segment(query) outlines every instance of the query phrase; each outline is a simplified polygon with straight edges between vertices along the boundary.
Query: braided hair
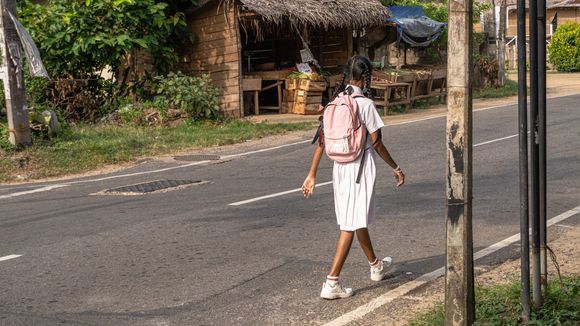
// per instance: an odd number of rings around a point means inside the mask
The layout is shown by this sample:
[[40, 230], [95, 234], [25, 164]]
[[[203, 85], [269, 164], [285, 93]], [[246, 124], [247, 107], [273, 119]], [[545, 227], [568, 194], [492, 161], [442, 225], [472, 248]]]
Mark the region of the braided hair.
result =
[[371, 95], [372, 64], [368, 58], [363, 56], [355, 55], [348, 60], [344, 68], [343, 73], [342, 79], [339, 86], [336, 89], [330, 101], [334, 100], [340, 93], [345, 92], [348, 81], [353, 80], [361, 80], [364, 82], [363, 93], [366, 97], [370, 97]]

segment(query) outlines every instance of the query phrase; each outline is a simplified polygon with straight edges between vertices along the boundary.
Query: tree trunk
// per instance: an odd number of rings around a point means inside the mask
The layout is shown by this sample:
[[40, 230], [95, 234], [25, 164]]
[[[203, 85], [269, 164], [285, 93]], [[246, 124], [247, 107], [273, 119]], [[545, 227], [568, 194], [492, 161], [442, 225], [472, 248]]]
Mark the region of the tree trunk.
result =
[[25, 100], [25, 89], [19, 38], [16, 31], [16, 28], [9, 15], [10, 12], [17, 18], [17, 11], [16, 0], [0, 0], [0, 44], [2, 56], [2, 69], [4, 74], [3, 79], [9, 131], [9, 139], [10, 143], [18, 147], [28, 146], [32, 144], [29, 122], [28, 111]]
[[505, 43], [506, 25], [506, 0], [501, 0], [500, 3], [499, 20], [498, 43], [498, 80], [499, 86], [505, 86], [506, 74], [505, 64], [506, 58], [506, 47]]

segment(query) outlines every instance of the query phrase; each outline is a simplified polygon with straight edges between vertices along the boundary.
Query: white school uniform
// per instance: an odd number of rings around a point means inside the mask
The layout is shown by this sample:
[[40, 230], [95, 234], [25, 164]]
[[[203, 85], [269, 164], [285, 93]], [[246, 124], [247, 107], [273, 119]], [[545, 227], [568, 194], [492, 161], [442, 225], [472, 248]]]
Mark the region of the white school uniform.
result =
[[[337, 222], [341, 230], [348, 231], [352, 231], [362, 228], [367, 228], [369, 224], [374, 224], [375, 220], [375, 197], [374, 193], [376, 173], [375, 154], [370, 137], [368, 137], [366, 146], [367, 150], [362, 154], [366, 156], [359, 185], [355, 182], [358, 174], [362, 155], [353, 162], [345, 163], [334, 162], [333, 173], [333, 181], [335, 208]], [[372, 100], [365, 97], [356, 97], [356, 101], [358, 105], [359, 115], [369, 134], [374, 132], [382, 128], [384, 124]], [[363, 93], [359, 87], [348, 85], [354, 89], [354, 93]]]

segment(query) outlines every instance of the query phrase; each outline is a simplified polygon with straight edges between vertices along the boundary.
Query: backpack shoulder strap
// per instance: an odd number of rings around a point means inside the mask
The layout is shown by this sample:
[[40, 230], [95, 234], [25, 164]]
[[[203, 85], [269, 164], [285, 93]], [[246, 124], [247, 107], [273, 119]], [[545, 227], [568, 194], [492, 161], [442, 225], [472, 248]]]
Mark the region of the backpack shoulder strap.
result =
[[316, 143], [318, 141], [319, 146], [324, 144], [324, 127], [323, 118], [321, 115], [319, 118], [320, 123], [318, 127], [314, 137], [311, 143], [312, 144]]

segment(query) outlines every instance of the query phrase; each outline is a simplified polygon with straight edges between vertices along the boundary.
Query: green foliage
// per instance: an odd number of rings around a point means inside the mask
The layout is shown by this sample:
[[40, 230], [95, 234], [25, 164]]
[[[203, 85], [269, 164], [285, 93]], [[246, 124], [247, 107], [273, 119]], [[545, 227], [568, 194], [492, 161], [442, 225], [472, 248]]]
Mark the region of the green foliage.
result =
[[20, 20], [27, 28], [38, 46], [50, 75], [54, 78], [75, 78], [79, 79], [94, 78], [106, 67], [111, 67], [114, 73], [118, 73], [123, 56], [136, 49], [146, 49], [154, 58], [154, 68], [164, 72], [179, 60], [172, 47], [179, 45], [179, 40], [184, 41], [189, 37], [186, 26], [185, 15], [180, 9], [195, 2], [191, 0], [174, 1], [170, 3], [154, 0], [83, 0], [51, 0], [45, 5], [37, 5], [27, 2], [20, 10]]
[[552, 38], [551, 43], [548, 48], [550, 61], [554, 64], [556, 70], [563, 72], [571, 72], [580, 71], [580, 23], [567, 23], [558, 27]]
[[130, 104], [126, 104], [119, 109], [119, 113], [120, 121], [124, 124], [131, 124], [138, 125], [142, 123], [144, 113], [140, 105]]
[[7, 121], [0, 121], [0, 149], [12, 149], [13, 145], [9, 142], [9, 131]]
[[154, 79], [153, 89], [156, 95], [155, 102], [158, 106], [169, 109], [177, 109], [186, 113], [189, 118], [196, 119], [208, 119], [217, 118], [219, 111], [219, 102], [220, 90], [212, 84], [209, 75], [203, 75], [199, 77], [188, 76], [179, 72], [177, 73], [171, 73], [166, 76], [159, 76]]
[[506, 79], [504, 87], [496, 87], [494, 86], [484, 87], [480, 89], [474, 90], [473, 97], [477, 99], [480, 98], [500, 98], [505, 97], [514, 96], [518, 94], [518, 83], [512, 80]]
[[[476, 287], [476, 325], [519, 325], [521, 316], [520, 295], [520, 285], [519, 280], [515, 280], [508, 284], [489, 287]], [[564, 277], [561, 284], [558, 280], [551, 280], [542, 310], [532, 312], [530, 325], [580, 325], [580, 312], [578, 308], [580, 304], [580, 276]], [[444, 324], [444, 305], [438, 305], [435, 309], [411, 322], [412, 326], [438, 326]]]

